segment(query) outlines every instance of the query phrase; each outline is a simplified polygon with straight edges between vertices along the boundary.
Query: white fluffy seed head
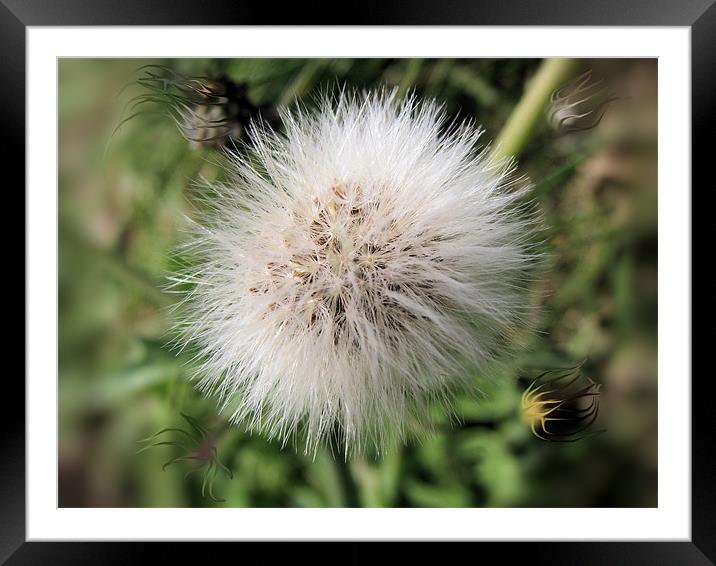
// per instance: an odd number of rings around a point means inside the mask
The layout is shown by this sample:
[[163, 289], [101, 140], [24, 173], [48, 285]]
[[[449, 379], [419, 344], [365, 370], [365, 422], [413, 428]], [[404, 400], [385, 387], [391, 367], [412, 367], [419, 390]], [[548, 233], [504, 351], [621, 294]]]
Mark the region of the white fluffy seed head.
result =
[[400, 101], [392, 94], [377, 93], [371, 95], [326, 97], [316, 111], [283, 112], [284, 134], [254, 127], [249, 149], [229, 156], [231, 172], [227, 183], [214, 185], [188, 247], [197, 253], [197, 263], [175, 280], [193, 284], [184, 304], [181, 340], [197, 349], [199, 389], [217, 396], [232, 419], [284, 441], [301, 431], [308, 452], [330, 437], [339, 438], [346, 453], [372, 445], [380, 449], [416, 422], [424, 422], [429, 401], [448, 401], [455, 390], [469, 386], [478, 367], [499, 353], [506, 335], [520, 325], [527, 307], [524, 284], [535, 259], [529, 243], [534, 231], [534, 217], [517, 204], [526, 189], [506, 164], [492, 164], [475, 146], [481, 131], [468, 124], [448, 126], [441, 110], [434, 102]]

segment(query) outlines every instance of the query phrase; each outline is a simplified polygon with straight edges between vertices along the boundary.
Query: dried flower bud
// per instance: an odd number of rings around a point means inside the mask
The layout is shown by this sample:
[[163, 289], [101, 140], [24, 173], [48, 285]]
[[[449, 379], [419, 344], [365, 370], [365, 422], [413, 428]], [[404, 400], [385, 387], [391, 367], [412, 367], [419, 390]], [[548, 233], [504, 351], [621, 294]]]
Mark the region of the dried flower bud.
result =
[[183, 137], [195, 147], [204, 146], [220, 147], [226, 145], [232, 140], [242, 139], [251, 120], [260, 116], [271, 123], [275, 118], [274, 112], [268, 107], [260, 107], [253, 104], [247, 94], [245, 85], [233, 81], [225, 76], [212, 77], [196, 76], [187, 76], [169, 68], [156, 65], [142, 66], [142, 74], [135, 82], [147, 91], [132, 98], [129, 104], [130, 116], [121, 122], [119, 128], [126, 121], [143, 112], [148, 104], [157, 104], [167, 113], [176, 124]]
[[[215, 438], [210, 435], [208, 430], [201, 425], [193, 418], [181, 412], [181, 415], [190, 426], [190, 432], [180, 428], [165, 428], [147, 438], [137, 441], [146, 445], [136, 452], [139, 454], [151, 448], [159, 446], [172, 446], [180, 448], [183, 453], [170, 459], [162, 465], [162, 469], [179, 462], [188, 462], [196, 465], [185, 474], [185, 479], [192, 473], [203, 470], [203, 474], [201, 492], [202, 496], [208, 495], [211, 500], [218, 502], [225, 501], [215, 497], [213, 490], [213, 484], [219, 470], [223, 470], [233, 480], [233, 472], [218, 459], [218, 451]], [[164, 440], [166, 433], [178, 433], [174, 440]]]
[[592, 82], [592, 71], [590, 70], [581, 75], [564, 87], [552, 93], [548, 114], [548, 121], [556, 130], [569, 131], [586, 130], [596, 127], [604, 116], [606, 105], [619, 99], [608, 88], [601, 86], [603, 81]]
[[[575, 367], [547, 371], [538, 376], [522, 395], [521, 410], [523, 419], [530, 427], [534, 435], [543, 440], [562, 442], [570, 442], [586, 437], [584, 433], [595, 421], [598, 414], [600, 395], [600, 386], [584, 375], [581, 364]], [[596, 431], [591, 434], [604, 431]]]

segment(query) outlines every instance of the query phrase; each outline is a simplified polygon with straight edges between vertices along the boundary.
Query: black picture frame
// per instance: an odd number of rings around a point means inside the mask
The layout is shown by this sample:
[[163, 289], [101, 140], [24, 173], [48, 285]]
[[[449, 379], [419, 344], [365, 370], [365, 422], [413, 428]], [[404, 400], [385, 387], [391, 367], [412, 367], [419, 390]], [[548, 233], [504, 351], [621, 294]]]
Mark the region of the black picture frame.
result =
[[[716, 124], [714, 113], [716, 94], [716, 0], [552, 0], [541, 2], [522, 0], [440, 2], [383, 0], [371, 8], [362, 2], [360, 11], [353, 11], [350, 20], [334, 12], [335, 5], [322, 11], [302, 5], [274, 7], [268, 3], [222, 2], [195, 2], [178, 4], [167, 0], [125, 0], [118, 2], [83, 0], [0, 0], [0, 43], [3, 101], [0, 107], [3, 147], [0, 158], [7, 164], [3, 171], [16, 171], [19, 175], [13, 186], [25, 186], [24, 163], [25, 144], [26, 26], [104, 25], [249, 25], [314, 24], [349, 25], [548, 25], [571, 26], [687, 26], [691, 28], [692, 78], [692, 180], [711, 179], [712, 139]], [[709, 389], [710, 375], [694, 373], [692, 381], [692, 537], [690, 542], [567, 542], [486, 543], [507, 563], [528, 559], [530, 563], [568, 564], [695, 565], [716, 563], [716, 461], [714, 457]], [[156, 543], [25, 542], [25, 439], [24, 382], [8, 375], [4, 381], [3, 393], [19, 410], [12, 416], [5, 415], [0, 466], [0, 562], [11, 564], [127, 564], [133, 561], [148, 562], [161, 553], [162, 561], [208, 557], [197, 545]], [[560, 537], [559, 525], [555, 525], [554, 538]]]

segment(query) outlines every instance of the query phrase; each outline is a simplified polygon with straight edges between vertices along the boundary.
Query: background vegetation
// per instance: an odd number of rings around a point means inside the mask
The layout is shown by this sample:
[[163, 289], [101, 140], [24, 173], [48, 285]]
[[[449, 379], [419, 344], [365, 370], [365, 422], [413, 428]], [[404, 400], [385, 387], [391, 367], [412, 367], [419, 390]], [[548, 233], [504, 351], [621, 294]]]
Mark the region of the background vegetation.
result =
[[[221, 175], [216, 148], [186, 142], [172, 121], [155, 106], [125, 124], [113, 135], [129, 98], [144, 91], [137, 85], [121, 90], [137, 78], [141, 60], [72, 59], [59, 61], [59, 222], [60, 229], [59, 303], [59, 485], [61, 506], [655, 506], [657, 481], [656, 316], [657, 281], [656, 62], [643, 60], [580, 60], [570, 71], [571, 79], [590, 68], [619, 99], [605, 106], [605, 117], [592, 129], [550, 127], [548, 108], [543, 110], [522, 149], [519, 168], [535, 182], [533, 194], [546, 214], [548, 265], [534, 292], [542, 308], [537, 334], [528, 339], [513, 367], [487, 370], [484, 399], [466, 395], [457, 402], [459, 422], [447, 418], [431, 438], [398, 448], [382, 459], [358, 458], [346, 463], [324, 451], [314, 458], [227, 425], [211, 400], [201, 398], [188, 382], [186, 359], [168, 350], [169, 308], [176, 298], [161, 291], [171, 264], [170, 250], [182, 239], [183, 215], [193, 209], [191, 181], [201, 176], [211, 179]], [[272, 109], [341, 83], [363, 88], [386, 84], [442, 100], [451, 116], [474, 118], [486, 128], [485, 140], [497, 138], [522, 96], [532, 88], [540, 60], [228, 60], [152, 61], [189, 74], [224, 76], [246, 85], [250, 102]], [[518, 412], [520, 396], [538, 369], [569, 366], [586, 358], [585, 374], [604, 386], [598, 427], [608, 431], [573, 443], [549, 443], [534, 437]], [[178, 446], [162, 445], [137, 454], [141, 440], [166, 427], [191, 428], [180, 413], [192, 416], [215, 438], [219, 459], [233, 471], [233, 478], [219, 469], [212, 489], [219, 502], [202, 493], [202, 473], [186, 475], [193, 463], [162, 464], [185, 453]]]

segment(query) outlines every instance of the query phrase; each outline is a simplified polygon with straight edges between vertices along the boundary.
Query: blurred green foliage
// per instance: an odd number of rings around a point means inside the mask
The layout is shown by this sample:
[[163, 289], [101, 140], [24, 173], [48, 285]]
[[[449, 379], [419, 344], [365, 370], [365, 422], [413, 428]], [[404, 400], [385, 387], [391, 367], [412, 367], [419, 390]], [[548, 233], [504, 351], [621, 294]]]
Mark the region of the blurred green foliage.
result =
[[[215, 149], [191, 146], [180, 135], [174, 123], [160, 112], [145, 112], [114, 132], [127, 101], [140, 90], [132, 85], [142, 60], [64, 59], [59, 62], [60, 167], [59, 172], [59, 282], [60, 506], [441, 506], [655, 506], [657, 481], [656, 378], [657, 218], [656, 138], [656, 63], [649, 60], [594, 60], [581, 63], [604, 75], [621, 97], [595, 129], [565, 133], [548, 128], [546, 117], [520, 158], [520, 169], [534, 181], [533, 193], [545, 214], [547, 267], [535, 285], [534, 299], [541, 307], [535, 335], [518, 337], [520, 345], [515, 363], [487, 369], [479, 379], [483, 396], [461, 396], [455, 404], [457, 419], [440, 415], [435, 433], [382, 456], [343, 460], [323, 450], [313, 458], [292, 445], [284, 447], [227, 424], [212, 402], [192, 390], [186, 358], [167, 349], [172, 335], [169, 310], [177, 297], [162, 291], [173, 262], [170, 251], [182, 238], [183, 216], [195, 210], [190, 184], [200, 177], [216, 180], [222, 173]], [[226, 76], [247, 86], [249, 99], [257, 105], [288, 105], [343, 84], [358, 88], [384, 86], [440, 99], [451, 116], [474, 119], [486, 129], [485, 141], [496, 137], [536, 72], [539, 60], [193, 59], [153, 61], [192, 75]], [[532, 436], [518, 413], [520, 395], [538, 369], [572, 365], [586, 357], [586, 373], [604, 388], [599, 426], [608, 432], [569, 444], [543, 442]], [[211, 432], [220, 458], [235, 475], [217, 474], [214, 491], [223, 503], [201, 496], [201, 473], [184, 478], [192, 465], [181, 463], [162, 469], [162, 463], [181, 454], [177, 446], [159, 446], [136, 455], [139, 440], [167, 427], [181, 427], [180, 411], [193, 416]]]

